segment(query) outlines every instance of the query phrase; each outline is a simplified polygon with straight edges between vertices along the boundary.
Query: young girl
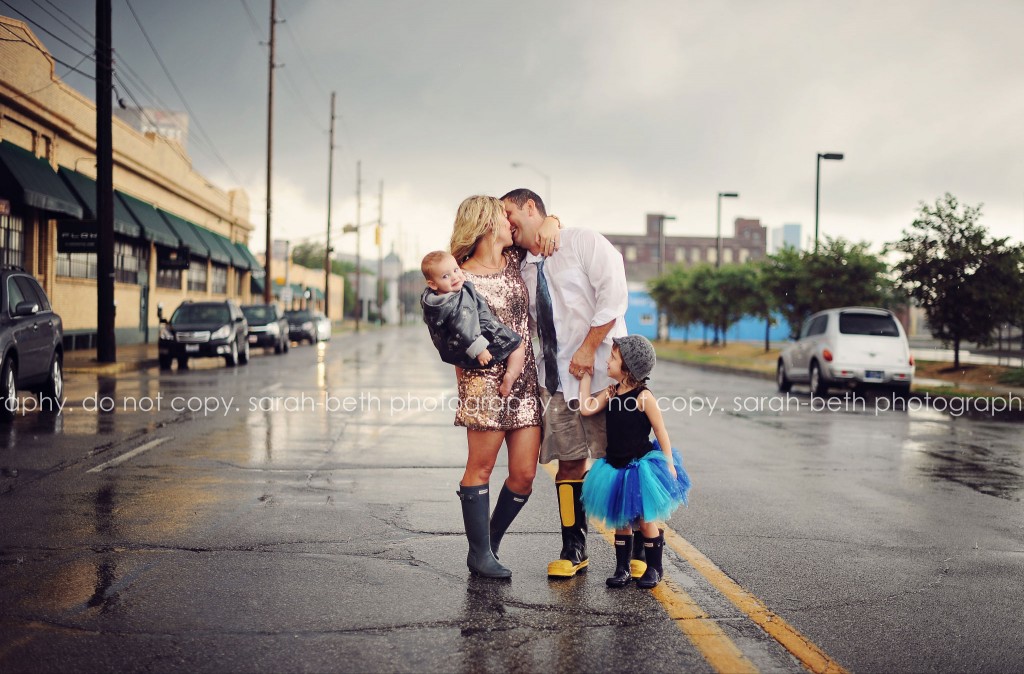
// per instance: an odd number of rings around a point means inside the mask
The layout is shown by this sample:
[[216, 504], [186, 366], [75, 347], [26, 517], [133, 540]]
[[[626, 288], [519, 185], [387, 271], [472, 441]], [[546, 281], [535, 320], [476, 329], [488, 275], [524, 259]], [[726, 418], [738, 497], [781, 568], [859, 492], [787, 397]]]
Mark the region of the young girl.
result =
[[[632, 335], [615, 339], [608, 365], [608, 375], [619, 382], [595, 394], [590, 393], [591, 375], [584, 373], [581, 383], [581, 414], [589, 416], [606, 409], [607, 445], [606, 457], [595, 461], [583, 483], [582, 498], [589, 516], [615, 528], [616, 571], [606, 582], [609, 587], [623, 587], [631, 581], [630, 564], [634, 526], [642, 533], [647, 566], [642, 576], [636, 580], [638, 587], [648, 589], [655, 587], [663, 577], [662, 558], [664, 538], [654, 521], [667, 519], [686, 500], [690, 482], [678, 452], [672, 448], [655, 396], [646, 388], [646, 381], [656, 361], [653, 345], [643, 336]], [[656, 439], [653, 443], [648, 439], [653, 428]]]

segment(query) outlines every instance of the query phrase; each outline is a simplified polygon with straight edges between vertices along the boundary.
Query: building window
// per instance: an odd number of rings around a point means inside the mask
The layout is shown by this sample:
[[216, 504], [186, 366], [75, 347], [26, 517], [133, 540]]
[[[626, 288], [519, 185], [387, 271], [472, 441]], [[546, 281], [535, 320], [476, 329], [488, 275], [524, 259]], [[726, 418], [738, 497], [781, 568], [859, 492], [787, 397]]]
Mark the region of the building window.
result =
[[713, 264], [717, 263], [718, 256], [716, 248], [708, 248], [706, 253], [707, 257], [707, 262]]
[[635, 245], [627, 245], [625, 248], [625, 253], [624, 257], [627, 262], [635, 262], [637, 258], [637, 250]]
[[144, 265], [145, 255], [141, 247], [129, 242], [115, 241], [115, 280], [124, 283], [138, 284], [138, 271]]
[[746, 263], [750, 257], [750, 250], [745, 248], [740, 250], [739, 255], [739, 263]]
[[207, 265], [206, 261], [192, 258], [188, 271], [188, 290], [191, 291], [205, 292], [207, 283]]
[[218, 294], [227, 294], [227, 268], [228, 267], [216, 264], [212, 264], [211, 283], [211, 292]]
[[695, 264], [701, 262], [701, 249], [696, 246], [690, 249], [690, 259], [691, 263]]
[[242, 298], [245, 293], [243, 292], [247, 286], [247, 280], [245, 270], [239, 269], [236, 268], [236, 297]]
[[172, 289], [177, 290], [181, 290], [181, 282], [182, 276], [181, 269], [175, 268], [172, 269], [158, 266], [157, 275], [156, 286], [160, 288]]
[[734, 257], [733, 253], [734, 253], [733, 249], [729, 248], [723, 248], [723, 263], [727, 264], [733, 262]]
[[681, 263], [686, 261], [686, 251], [685, 247], [680, 246], [675, 249], [675, 261]]
[[23, 225], [20, 217], [9, 215], [2, 215], [0, 219], [0, 264], [7, 265], [24, 266], [23, 253]]
[[57, 267], [56, 272], [58, 276], [63, 276], [72, 278], [97, 279], [97, 253], [58, 253], [57, 258]]

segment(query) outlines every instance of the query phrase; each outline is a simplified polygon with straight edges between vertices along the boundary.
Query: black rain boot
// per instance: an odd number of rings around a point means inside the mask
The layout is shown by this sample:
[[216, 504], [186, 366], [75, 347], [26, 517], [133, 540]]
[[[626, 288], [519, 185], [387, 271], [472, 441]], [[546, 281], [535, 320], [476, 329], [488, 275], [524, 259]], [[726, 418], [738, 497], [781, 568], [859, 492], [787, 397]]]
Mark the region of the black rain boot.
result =
[[652, 589], [663, 579], [663, 569], [662, 564], [663, 556], [664, 534], [659, 531], [659, 536], [655, 538], [643, 538], [646, 559], [647, 561], [647, 568], [642, 577], [635, 582], [638, 588], [645, 589]]
[[504, 535], [513, 521], [529, 499], [529, 495], [518, 494], [510, 490], [505, 483], [499, 495], [496, 505], [490, 519], [490, 547], [496, 559], [499, 546]]
[[632, 551], [630, 563], [630, 574], [633, 579], [638, 579], [643, 575], [647, 567], [643, 544], [643, 538], [638, 531], [633, 533], [632, 540]]
[[617, 588], [625, 587], [631, 580], [631, 558], [633, 551], [633, 543], [634, 537], [631, 533], [630, 535], [615, 535], [614, 539], [616, 560], [616, 568], [613, 576], [606, 579], [606, 586]]
[[474, 486], [461, 486], [460, 491], [456, 492], [462, 503], [463, 518], [469, 545], [467, 564], [472, 574], [490, 578], [511, 578], [511, 571], [496, 560], [491, 552], [489, 536], [489, 484]]
[[563, 546], [559, 559], [548, 564], [548, 576], [564, 578], [573, 577], [578, 572], [585, 570], [589, 563], [586, 552], [587, 522], [586, 513], [581, 499], [583, 480], [556, 481]]

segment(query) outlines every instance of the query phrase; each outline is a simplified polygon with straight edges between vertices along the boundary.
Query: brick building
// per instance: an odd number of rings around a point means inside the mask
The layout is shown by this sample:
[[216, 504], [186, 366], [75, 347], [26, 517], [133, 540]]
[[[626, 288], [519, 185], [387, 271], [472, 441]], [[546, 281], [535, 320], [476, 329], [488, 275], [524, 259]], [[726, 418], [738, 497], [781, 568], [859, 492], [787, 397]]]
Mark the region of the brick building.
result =
[[[4, 16], [0, 19], [0, 155], [0, 264], [20, 265], [39, 279], [64, 323], [67, 348], [91, 346], [95, 339], [97, 315], [96, 253], [72, 251], [75, 235], [95, 233], [96, 104], [57, 78], [54, 60], [25, 23]], [[224, 191], [194, 171], [181, 143], [153, 132], [143, 133], [116, 117], [113, 122], [115, 209], [115, 266], [116, 332], [118, 343], [155, 341], [158, 327], [157, 306], [162, 303], [169, 311], [185, 299], [251, 298], [250, 281], [263, 270], [247, 246], [254, 226], [249, 221], [249, 197], [240, 189]]]
[[[663, 215], [648, 213], [645, 234], [603, 234], [623, 254], [628, 282], [643, 283], [657, 276], [660, 244], [659, 235], [664, 222]], [[734, 231], [732, 237], [722, 237], [722, 264], [740, 263], [765, 257], [767, 246], [767, 230], [758, 219], [737, 218], [734, 223]], [[664, 268], [680, 264], [688, 266], [704, 263], [715, 264], [717, 257], [716, 237], [681, 236], [666, 236], [664, 241], [665, 253]]]

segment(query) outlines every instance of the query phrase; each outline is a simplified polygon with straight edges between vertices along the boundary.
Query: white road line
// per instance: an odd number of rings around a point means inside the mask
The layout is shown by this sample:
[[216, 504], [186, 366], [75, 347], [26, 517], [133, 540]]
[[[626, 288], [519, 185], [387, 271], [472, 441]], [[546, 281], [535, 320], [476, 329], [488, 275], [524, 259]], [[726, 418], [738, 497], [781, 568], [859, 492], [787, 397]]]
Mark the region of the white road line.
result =
[[98, 473], [110, 467], [116, 466], [173, 438], [170, 437], [162, 437], [150, 441], [128, 452], [109, 461], [99, 465], [87, 471], [87, 473]]

